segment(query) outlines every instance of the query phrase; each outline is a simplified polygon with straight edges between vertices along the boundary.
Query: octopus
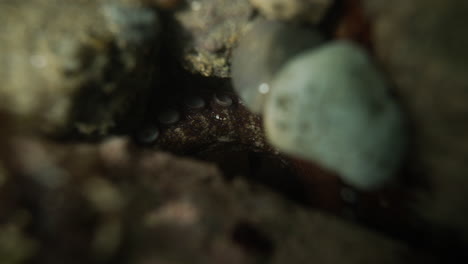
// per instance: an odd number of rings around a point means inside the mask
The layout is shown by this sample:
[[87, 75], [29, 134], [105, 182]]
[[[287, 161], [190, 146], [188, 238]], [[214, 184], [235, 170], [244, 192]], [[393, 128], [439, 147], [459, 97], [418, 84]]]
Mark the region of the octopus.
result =
[[261, 116], [249, 110], [241, 98], [239, 98], [231, 86], [229, 79], [220, 79], [213, 81], [209, 78], [191, 76], [182, 81], [182, 88], [175, 91], [160, 91], [155, 94], [152, 106], [148, 109], [145, 120], [133, 134], [134, 141], [141, 146], [156, 151], [166, 151], [180, 155], [213, 162], [223, 171], [228, 180], [242, 175], [250, 180], [264, 184], [303, 205], [318, 208], [343, 218], [377, 228], [396, 236], [405, 236], [405, 229], [402, 227], [407, 225], [408, 209], [402, 205], [407, 204], [408, 194], [406, 190], [394, 186], [369, 192], [359, 190], [343, 182], [336, 173], [325, 170], [316, 164], [283, 154], [266, 140]]
[[[232, 86], [230, 78], [220, 77], [205, 77], [188, 72], [178, 66], [173, 67], [174, 58], [165, 58], [170, 61], [166, 75], [156, 88], [150, 98], [150, 103], [142, 122], [131, 134], [136, 144], [154, 151], [164, 151], [213, 162], [221, 168], [228, 181], [240, 175], [268, 186], [301, 204], [320, 209], [351, 221], [355, 221], [400, 238], [410, 236], [415, 232], [408, 232], [411, 215], [408, 205], [412, 186], [409, 186], [398, 176], [394, 184], [372, 191], [360, 190], [342, 181], [336, 173], [323, 168], [317, 164], [283, 153], [269, 143], [265, 136], [262, 117], [259, 111], [252, 110], [251, 102], [247, 102]], [[335, 21], [336, 38], [352, 39], [366, 47], [370, 46], [364, 32], [346, 28], [342, 25], [347, 21]], [[350, 19], [355, 20], [354, 9], [348, 12], [346, 8], [342, 12], [353, 13], [345, 15], [343, 20]], [[307, 42], [320, 43], [322, 37], [311, 37]]]

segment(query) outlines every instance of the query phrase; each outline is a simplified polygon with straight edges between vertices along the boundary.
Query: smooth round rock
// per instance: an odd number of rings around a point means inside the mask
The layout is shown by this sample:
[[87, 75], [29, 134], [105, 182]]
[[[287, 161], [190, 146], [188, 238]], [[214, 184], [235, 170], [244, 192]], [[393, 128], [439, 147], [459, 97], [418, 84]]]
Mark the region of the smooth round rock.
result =
[[342, 179], [350, 185], [363, 189], [372, 189], [382, 184], [395, 174], [400, 165], [404, 151], [406, 136], [404, 122], [399, 108], [389, 94], [388, 85], [362, 49], [348, 41], [338, 41], [301, 55], [286, 65], [273, 81], [271, 95], [265, 106], [264, 120], [267, 137], [271, 143], [282, 151], [316, 162], [320, 165], [341, 175]]
[[250, 28], [240, 41], [233, 53], [231, 71], [234, 88], [247, 107], [252, 111], [256, 113], [261, 113], [263, 108], [265, 98], [267, 98], [270, 91], [272, 79], [280, 68], [290, 59], [302, 52], [310, 48], [315, 47], [323, 42], [323, 38], [318, 32], [276, 21], [268, 21], [261, 19], [254, 21]]

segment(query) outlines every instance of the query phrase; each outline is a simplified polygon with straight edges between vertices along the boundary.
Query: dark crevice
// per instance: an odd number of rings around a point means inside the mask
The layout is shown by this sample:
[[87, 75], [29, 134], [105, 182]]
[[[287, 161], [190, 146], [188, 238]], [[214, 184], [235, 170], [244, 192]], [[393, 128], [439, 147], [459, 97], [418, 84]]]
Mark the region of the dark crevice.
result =
[[256, 255], [259, 255], [264, 257], [268, 257], [272, 255], [274, 250], [275, 246], [270, 238], [260, 230], [253, 224], [246, 221], [239, 221], [235, 226], [232, 232], [232, 240], [242, 248], [247, 251]]
[[227, 181], [231, 181], [237, 177], [242, 177], [248, 181], [257, 184], [262, 185], [270, 189], [286, 198], [304, 206], [311, 206], [310, 201], [308, 199], [307, 190], [300, 178], [297, 177], [290, 165], [286, 160], [278, 156], [267, 153], [259, 153], [250, 151], [246, 149], [242, 150], [231, 148], [231, 150], [227, 146], [201, 154], [195, 154], [195, 158], [215, 163], [221, 170]]

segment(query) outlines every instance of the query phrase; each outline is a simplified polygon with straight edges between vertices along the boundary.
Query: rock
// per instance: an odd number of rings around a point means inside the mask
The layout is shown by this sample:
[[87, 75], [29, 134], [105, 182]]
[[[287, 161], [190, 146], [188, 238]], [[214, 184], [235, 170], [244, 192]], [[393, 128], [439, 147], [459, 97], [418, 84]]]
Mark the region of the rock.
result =
[[205, 76], [226, 77], [230, 77], [230, 58], [232, 49], [243, 32], [253, 12], [253, 8], [250, 5], [247, 0], [226, 1], [222, 0], [188, 0], [186, 6], [174, 13], [173, 32], [171, 46], [176, 45], [177, 50], [173, 51], [178, 54], [186, 69], [192, 72]]
[[467, 158], [468, 154], [468, 125], [466, 121], [468, 114], [468, 80], [466, 76], [468, 57], [468, 37], [465, 31], [465, 26], [468, 22], [466, 14], [468, 3], [462, 0], [439, 1], [435, 0], [398, 1], [371, 1], [367, 0], [363, 2], [373, 25], [372, 40], [374, 44], [376, 57], [395, 84], [396, 91], [401, 98], [412, 124], [414, 135], [414, 149], [409, 162], [411, 175], [428, 188], [420, 188], [414, 192], [415, 200], [413, 207], [416, 213], [432, 226], [431, 232], [454, 239], [460, 239], [468, 243], [468, 176]]
[[332, 0], [250, 0], [253, 5], [258, 8], [263, 15], [270, 19], [277, 20], [310, 22], [308, 23], [316, 24], [320, 22], [334, 1]]
[[403, 119], [400, 110], [389, 94], [388, 85], [363, 50], [347, 41], [338, 41], [303, 54], [290, 62], [280, 71], [272, 82], [272, 93], [265, 106], [264, 121], [267, 137], [273, 145], [285, 152], [314, 161], [325, 168], [339, 173], [344, 181], [358, 188], [367, 189], [375, 188], [386, 181], [397, 172], [403, 157], [406, 136]]
[[271, 89], [271, 81], [275, 75], [286, 62], [307, 49], [317, 46], [323, 42], [323, 38], [318, 32], [281, 22], [258, 19], [251, 24], [249, 29], [241, 39], [238, 45], [233, 52], [232, 63], [232, 80], [236, 91], [248, 108], [255, 113], [262, 113], [264, 102]]
[[[116, 259], [121, 263], [308, 263], [431, 263], [431, 253], [426, 257], [418, 250], [401, 241], [396, 241], [381, 234], [312, 209], [303, 207], [269, 189], [239, 178], [227, 181], [213, 164], [178, 157], [165, 153], [141, 150], [131, 146], [124, 138], [114, 138], [101, 144], [59, 144], [33, 138], [18, 137], [9, 143], [12, 154], [5, 156], [1, 153], [0, 158], [11, 175], [3, 189], [0, 185], [0, 234], [4, 235], [0, 240], [0, 258], [12, 264], [28, 262], [35, 263], [109, 263]], [[43, 184], [42, 179], [58, 170], [69, 176], [58, 185]], [[27, 161], [22, 153], [29, 149]]]
[[[0, 16], [4, 22], [0, 27], [0, 79], [3, 83], [0, 87], [1, 108], [11, 112], [34, 128], [53, 134], [61, 134], [76, 130], [85, 134], [106, 134], [112, 129], [132, 124], [145, 104], [143, 99], [149, 90], [148, 75], [154, 73], [154, 67], [148, 58], [152, 56], [159, 29], [158, 16], [154, 11], [141, 5], [136, 1], [130, 1], [34, 0], [24, 1], [1, 1], [0, 6]], [[132, 119], [124, 118], [133, 115]]]

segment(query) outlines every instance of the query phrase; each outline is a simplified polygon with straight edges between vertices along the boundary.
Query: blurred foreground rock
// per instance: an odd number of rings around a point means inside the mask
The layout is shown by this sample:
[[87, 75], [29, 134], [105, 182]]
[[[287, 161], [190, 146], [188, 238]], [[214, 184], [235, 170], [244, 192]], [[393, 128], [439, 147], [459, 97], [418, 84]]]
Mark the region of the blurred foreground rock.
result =
[[213, 165], [175, 157], [167, 154], [141, 151], [124, 139], [115, 138], [98, 145], [76, 144], [62, 145], [32, 138], [26, 138], [6, 133], [3, 138], [9, 138], [8, 143], [4, 142], [0, 156], [2, 180], [0, 186], [0, 258], [5, 264], [22, 263], [179, 263], [308, 263], [313, 260], [323, 263], [428, 263], [426, 258], [406, 245], [324, 214], [303, 208], [268, 190], [240, 179], [228, 183]]
[[62, 0], [30, 0], [20, 1], [8, 0], [0, 2], [0, 64], [0, 108], [15, 114], [32, 128], [55, 134], [73, 131], [89, 134], [105, 135], [119, 123], [120, 127], [131, 126], [144, 108], [146, 96], [149, 92], [150, 78], [156, 78], [156, 68], [149, 60], [155, 50], [159, 28], [158, 16], [155, 11], [143, 6], [137, 1], [114, 0], [110, 1]]

